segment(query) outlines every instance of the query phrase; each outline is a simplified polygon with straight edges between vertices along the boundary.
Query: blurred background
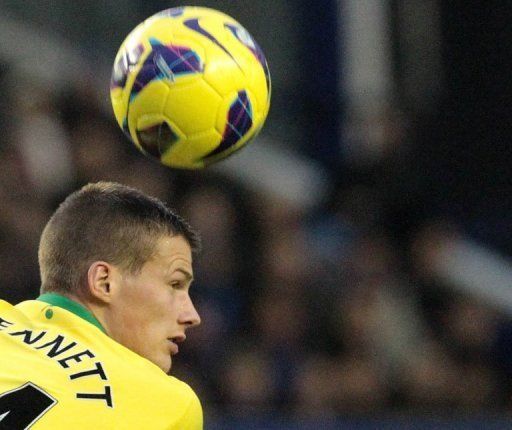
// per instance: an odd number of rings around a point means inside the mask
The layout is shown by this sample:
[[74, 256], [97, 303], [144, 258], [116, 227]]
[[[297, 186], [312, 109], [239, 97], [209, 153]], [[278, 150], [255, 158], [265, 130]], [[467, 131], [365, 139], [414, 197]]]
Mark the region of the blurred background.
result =
[[215, 167], [196, 172], [170, 170], [146, 159], [133, 148], [116, 125], [109, 102], [110, 69], [118, 47], [129, 31], [150, 14], [182, 4], [169, 1], [0, 0], [0, 261], [1, 297], [13, 303], [38, 296], [37, 248], [40, 232], [55, 207], [70, 192], [90, 181], [116, 180], [161, 198], [184, 214], [203, 235], [204, 251], [195, 264], [196, 280], [192, 293], [203, 321], [182, 349], [174, 371], [197, 391], [205, 408], [206, 429], [407, 428], [504, 428], [512, 426], [512, 161], [511, 157], [512, 83], [512, 3], [492, 1], [380, 0], [284, 0], [196, 1], [195, 5], [212, 7], [230, 14], [247, 28], [265, 51], [273, 80], [272, 106], [264, 131], [249, 147]]

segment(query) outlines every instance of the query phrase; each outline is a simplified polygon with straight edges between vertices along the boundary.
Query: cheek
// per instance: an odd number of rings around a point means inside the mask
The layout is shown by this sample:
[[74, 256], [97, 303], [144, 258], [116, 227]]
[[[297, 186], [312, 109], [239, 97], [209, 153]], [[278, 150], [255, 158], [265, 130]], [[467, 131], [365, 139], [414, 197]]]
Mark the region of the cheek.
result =
[[128, 317], [130, 326], [146, 327], [164, 318], [169, 305], [172, 301], [167, 288], [160, 288], [154, 285], [146, 284], [141, 284], [136, 286], [130, 286], [122, 293], [122, 298], [118, 303], [120, 313]]
[[146, 304], [144, 305], [145, 311], [145, 317], [149, 323], [155, 326], [163, 324], [167, 326], [177, 319], [178, 308], [180, 307], [178, 297], [176, 296], [176, 292], [168, 287], [166, 287], [156, 290], [154, 290], [148, 295], [140, 299]]

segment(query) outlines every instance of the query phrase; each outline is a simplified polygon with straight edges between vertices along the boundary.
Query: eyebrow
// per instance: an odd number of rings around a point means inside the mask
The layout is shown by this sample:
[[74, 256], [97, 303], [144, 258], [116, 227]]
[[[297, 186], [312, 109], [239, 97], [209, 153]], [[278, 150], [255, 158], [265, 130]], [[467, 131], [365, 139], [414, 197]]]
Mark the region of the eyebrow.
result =
[[188, 279], [186, 280], [192, 282], [193, 280], [194, 279], [192, 274], [187, 270], [181, 268], [177, 268], [176, 271], [182, 273]]

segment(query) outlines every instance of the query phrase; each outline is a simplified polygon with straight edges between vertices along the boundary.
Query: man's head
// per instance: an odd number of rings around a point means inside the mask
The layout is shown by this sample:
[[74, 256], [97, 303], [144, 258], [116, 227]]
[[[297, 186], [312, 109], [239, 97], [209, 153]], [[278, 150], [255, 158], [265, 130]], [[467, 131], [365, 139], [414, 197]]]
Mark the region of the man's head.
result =
[[101, 322], [110, 336], [120, 343], [152, 361], [165, 371], [171, 368], [171, 354], [177, 352], [177, 342], [183, 341], [187, 327], [199, 324], [199, 317], [190, 299], [189, 290], [193, 275], [192, 266], [192, 256], [199, 246], [198, 236], [186, 222], [166, 207], [163, 203], [136, 190], [119, 184], [101, 182], [88, 185], [69, 196], [59, 207], [46, 226], [40, 239], [39, 260], [42, 282], [41, 293], [54, 292], [69, 296], [87, 306]]

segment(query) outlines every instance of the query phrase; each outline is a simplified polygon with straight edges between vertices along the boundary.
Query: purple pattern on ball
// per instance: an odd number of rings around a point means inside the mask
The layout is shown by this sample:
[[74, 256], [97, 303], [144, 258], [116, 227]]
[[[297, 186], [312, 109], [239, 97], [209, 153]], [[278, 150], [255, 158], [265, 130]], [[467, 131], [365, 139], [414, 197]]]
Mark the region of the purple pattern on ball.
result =
[[172, 45], [164, 45], [155, 39], [150, 39], [152, 50], [144, 62], [135, 80], [130, 96], [130, 100], [133, 100], [144, 87], [154, 80], [166, 79], [172, 82], [181, 75], [193, 73], [201, 73], [203, 70], [203, 65], [198, 55], [188, 47]]
[[195, 18], [186, 20], [183, 24], [188, 28], [195, 31], [204, 36], [214, 43], [220, 48], [229, 56], [230, 56], [236, 64], [236, 60], [226, 48], [226, 47], [219, 42], [216, 38], [201, 26], [198, 18]]
[[223, 135], [223, 138], [218, 147], [216, 148], [204, 157], [205, 159], [214, 156], [223, 152], [235, 145], [250, 129], [253, 123], [252, 118], [252, 106], [245, 90], [241, 90], [238, 94], [236, 99], [230, 107], [228, 115], [227, 122]]
[[[267, 89], [270, 89], [270, 75], [266, 58], [261, 48], [253, 38], [249, 34], [244, 28], [225, 23], [225, 27], [230, 30], [233, 35], [245, 46], [250, 50], [262, 66], [264, 72], [267, 85]], [[240, 36], [243, 35], [243, 37]]]
[[113, 68], [110, 85], [111, 89], [118, 87], [122, 88], [125, 86], [128, 74], [131, 70], [136, 65], [144, 51], [144, 48], [142, 44], [136, 45], [136, 47], [129, 51], [125, 50], [122, 55], [116, 63]]

